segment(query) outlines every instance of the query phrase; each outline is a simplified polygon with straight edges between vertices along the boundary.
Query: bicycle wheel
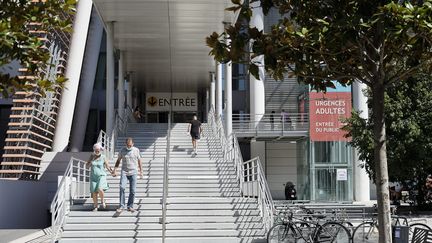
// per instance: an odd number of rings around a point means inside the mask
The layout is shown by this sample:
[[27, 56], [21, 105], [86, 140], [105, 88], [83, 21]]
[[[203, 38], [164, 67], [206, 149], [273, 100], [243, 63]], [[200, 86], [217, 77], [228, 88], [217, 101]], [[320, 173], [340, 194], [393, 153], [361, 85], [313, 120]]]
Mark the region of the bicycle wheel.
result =
[[342, 221], [344, 222], [339, 222], [346, 228], [347, 228], [350, 233], [350, 235], [352, 235], [354, 230], [355, 230], [355, 228], [351, 222], [347, 221]]
[[267, 235], [267, 243], [294, 243], [296, 242], [295, 233], [292, 227], [288, 225], [284, 224], [280, 224], [272, 227], [269, 231]]
[[350, 242], [351, 236], [347, 228], [345, 227], [341, 224], [337, 222], [326, 222], [328, 223], [324, 223], [320, 228], [319, 226], [317, 233], [314, 238], [314, 242], [315, 242], [344, 243]]
[[313, 234], [315, 231], [316, 226], [315, 226], [312, 224], [310, 224], [302, 222], [293, 222], [292, 226], [296, 233], [294, 235], [296, 239], [295, 243], [304, 243], [309, 242], [310, 239], [312, 239]]
[[409, 226], [409, 242], [411, 242], [415, 229], [416, 228], [420, 228], [424, 229], [431, 230], [431, 226], [430, 228], [428, 225], [421, 223], [415, 223], [410, 225]]
[[376, 224], [372, 222], [366, 222], [362, 223], [356, 227], [353, 233], [353, 243], [374, 243], [378, 242], [379, 238], [379, 236], [378, 229]]

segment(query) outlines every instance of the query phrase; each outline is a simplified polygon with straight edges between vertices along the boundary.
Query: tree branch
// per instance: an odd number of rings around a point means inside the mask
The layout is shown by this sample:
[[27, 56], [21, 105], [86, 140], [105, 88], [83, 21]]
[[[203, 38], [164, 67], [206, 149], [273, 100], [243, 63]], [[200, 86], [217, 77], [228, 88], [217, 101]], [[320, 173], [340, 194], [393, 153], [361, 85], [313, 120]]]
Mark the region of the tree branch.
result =
[[387, 86], [397, 81], [403, 80], [404, 79], [410, 76], [415, 72], [420, 69], [423, 65], [421, 64], [419, 64], [405, 71], [400, 74], [399, 73], [399, 72], [394, 74], [392, 78], [388, 79], [389, 80], [384, 83]]

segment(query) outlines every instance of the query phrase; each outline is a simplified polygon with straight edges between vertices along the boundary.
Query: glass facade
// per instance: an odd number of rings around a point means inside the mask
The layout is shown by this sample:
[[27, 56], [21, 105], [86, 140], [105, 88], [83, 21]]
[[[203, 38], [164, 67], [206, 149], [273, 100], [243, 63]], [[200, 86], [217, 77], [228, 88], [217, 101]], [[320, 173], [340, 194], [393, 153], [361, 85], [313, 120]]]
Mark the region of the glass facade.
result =
[[353, 201], [352, 178], [353, 149], [347, 142], [341, 141], [328, 141], [326, 142], [310, 142], [310, 172], [311, 184], [310, 199], [314, 201]]
[[297, 141], [297, 198], [300, 200], [309, 200], [310, 198], [311, 187], [310, 170], [310, 165], [309, 160], [310, 162], [309, 146], [309, 142], [307, 138]]

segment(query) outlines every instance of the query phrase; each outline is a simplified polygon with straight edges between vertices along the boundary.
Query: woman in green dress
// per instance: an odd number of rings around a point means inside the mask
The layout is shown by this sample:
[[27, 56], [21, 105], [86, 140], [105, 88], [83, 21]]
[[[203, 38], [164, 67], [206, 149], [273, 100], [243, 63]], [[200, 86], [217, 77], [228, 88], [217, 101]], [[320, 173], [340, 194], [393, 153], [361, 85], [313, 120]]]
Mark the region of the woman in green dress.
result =
[[111, 174], [112, 170], [109, 166], [105, 156], [101, 153], [103, 149], [101, 145], [98, 143], [93, 146], [94, 151], [90, 158], [87, 162], [87, 168], [91, 168], [90, 179], [90, 190], [93, 201], [94, 207], [93, 211], [98, 211], [98, 196], [100, 197], [102, 206], [105, 210], [106, 204], [104, 197], [104, 191], [108, 190], [107, 175], [105, 171], [105, 167]]

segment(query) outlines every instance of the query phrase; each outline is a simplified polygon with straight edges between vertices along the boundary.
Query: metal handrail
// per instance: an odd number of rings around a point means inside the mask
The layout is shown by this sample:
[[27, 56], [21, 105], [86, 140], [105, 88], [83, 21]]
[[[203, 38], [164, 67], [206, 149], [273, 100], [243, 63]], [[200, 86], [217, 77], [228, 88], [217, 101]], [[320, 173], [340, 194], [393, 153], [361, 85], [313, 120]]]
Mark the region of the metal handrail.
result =
[[128, 124], [130, 120], [130, 116], [132, 115], [132, 111], [129, 108], [125, 108], [123, 113], [123, 117], [120, 117], [118, 110], [116, 110], [116, 114], [115, 127], [116, 130], [119, 135], [123, 135], [126, 133], [128, 126]]
[[86, 162], [72, 157], [69, 162], [66, 170], [58, 186], [58, 188], [50, 207], [50, 211], [52, 215], [52, 243], [59, 239], [58, 238], [65, 222], [66, 217], [70, 211], [70, 206], [75, 198], [82, 198], [89, 197], [89, 190], [90, 170], [86, 166]]
[[[114, 129], [112, 130], [111, 134], [107, 134], [105, 131], [101, 130], [98, 137], [97, 142], [101, 144], [104, 149], [104, 154], [108, 161], [112, 161], [114, 160], [115, 152], [115, 146], [116, 140], [119, 134], [125, 134], [127, 130], [128, 119], [126, 118], [121, 118], [118, 113], [117, 111], [115, 117]], [[125, 112], [125, 116], [129, 115], [127, 114], [129, 113]]]
[[212, 107], [208, 114], [208, 118], [207, 120], [211, 128], [214, 135], [219, 141], [220, 147], [221, 145], [223, 152], [224, 160], [228, 160], [232, 159], [229, 152], [228, 152], [230, 149], [228, 141], [224, 131], [223, 125], [221, 117], [216, 115], [213, 108]]
[[134, 117], [133, 116], [133, 112], [134, 112], [133, 108], [128, 105], [126, 105], [126, 107], [125, 111], [128, 111], [124, 113], [127, 114], [126, 118], [128, 121], [132, 121]]
[[258, 156], [254, 158], [243, 163], [243, 173], [244, 179], [243, 192], [243, 196], [256, 198], [257, 196], [261, 214], [267, 232], [272, 226], [274, 221], [273, 217], [275, 210], [274, 204], [267, 181], [264, 175], [263, 167]]
[[256, 197], [258, 200], [260, 211], [260, 215], [262, 216], [266, 232], [270, 229], [273, 224], [273, 215], [275, 211], [273, 201], [261, 163], [258, 157], [248, 161], [244, 162], [242, 156], [239, 144], [237, 138], [234, 133], [230, 134], [227, 139], [225, 135], [223, 124], [220, 117], [218, 120], [212, 107], [208, 114], [208, 123], [214, 135], [221, 145], [225, 159], [229, 161], [233, 161], [236, 169], [237, 180], [243, 197]]
[[[52, 242], [56, 241], [65, 221], [65, 219], [70, 210], [70, 206], [75, 198], [80, 197], [89, 197], [90, 194], [88, 182], [89, 180], [90, 170], [85, 167], [85, 161], [72, 158], [59, 185], [51, 205], [52, 221], [53, 234], [52, 237]], [[111, 134], [107, 134], [105, 131], [101, 130], [98, 137], [97, 142], [101, 144], [104, 149], [103, 154], [108, 161], [113, 161], [115, 153], [115, 144], [118, 134], [123, 134], [127, 131], [128, 116], [130, 112], [125, 112], [125, 117], [121, 118], [116, 111], [114, 128]], [[72, 182], [74, 178], [76, 181]], [[81, 174], [82, 171], [85, 174]], [[79, 189], [76, 192], [75, 189]]]
[[238, 134], [243, 133], [248, 133], [257, 134], [261, 133], [277, 135], [283, 136], [291, 132], [296, 131], [309, 131], [309, 113], [287, 113], [283, 114], [271, 113], [267, 113], [265, 114], [258, 114], [254, 115], [248, 114], [233, 114], [232, 119], [232, 127], [234, 131]]
[[[101, 144], [103, 148], [104, 148], [103, 153], [109, 162], [110, 161], [112, 160], [114, 155], [112, 143], [114, 133], [110, 135], [108, 135], [105, 131], [101, 130], [98, 137], [97, 142]], [[115, 131], [115, 130], [116, 129], [112, 130]]]
[[170, 160], [170, 156], [171, 128], [171, 116], [169, 116], [168, 119], [167, 143], [166, 153], [166, 157], [164, 159], [164, 168], [163, 187], [162, 208], [162, 243], [166, 242], [165, 241], [166, 235], [166, 216], [167, 206], [168, 186], [168, 163]]

